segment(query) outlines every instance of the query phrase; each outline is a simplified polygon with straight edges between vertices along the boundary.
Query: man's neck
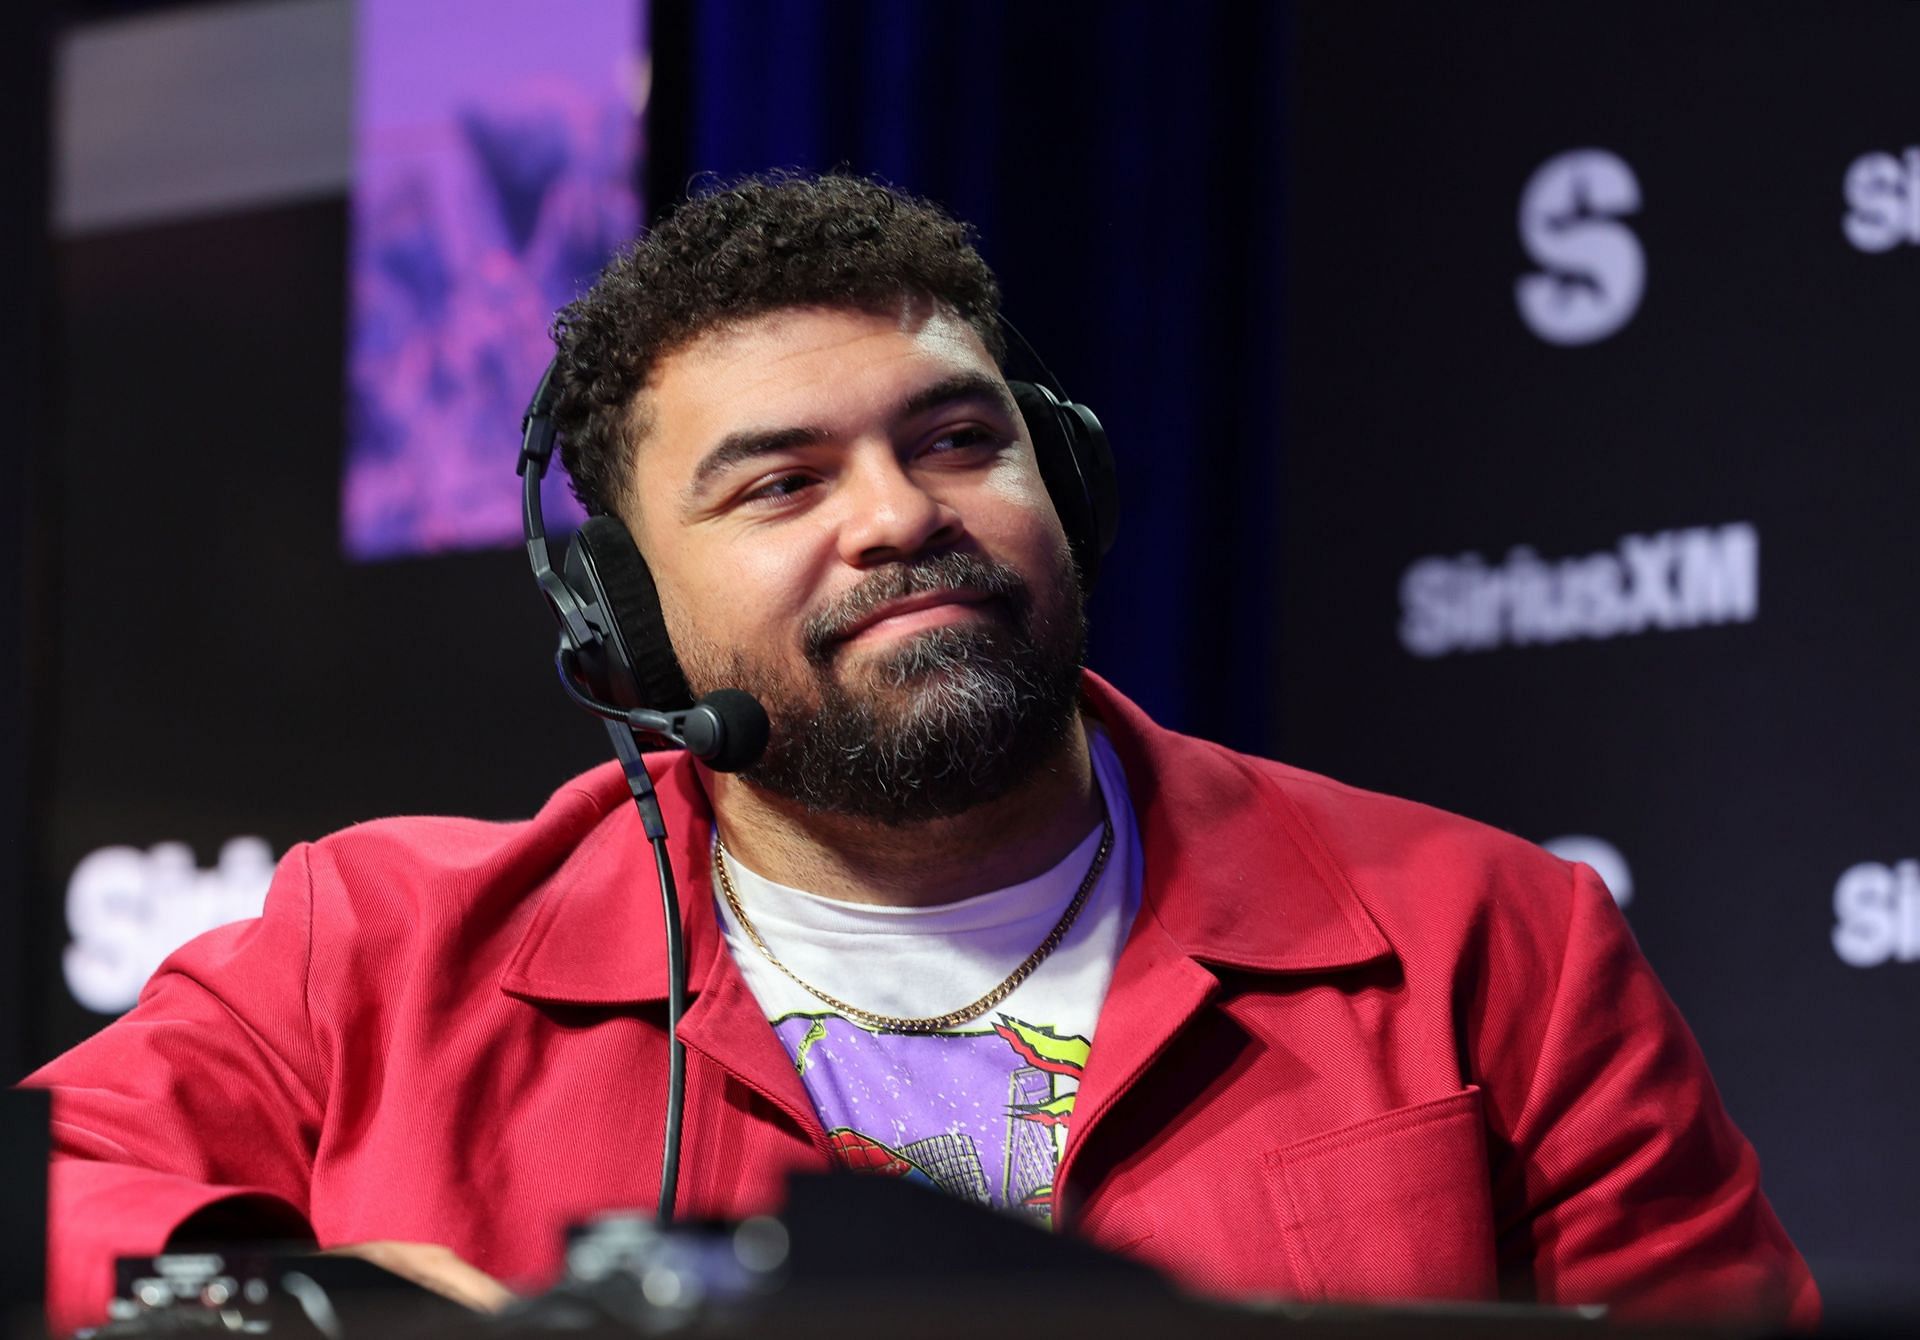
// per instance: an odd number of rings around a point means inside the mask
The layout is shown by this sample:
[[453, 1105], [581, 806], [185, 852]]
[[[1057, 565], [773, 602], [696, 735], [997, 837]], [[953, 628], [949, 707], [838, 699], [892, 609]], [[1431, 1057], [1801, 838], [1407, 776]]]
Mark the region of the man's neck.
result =
[[846, 816], [818, 814], [735, 777], [701, 770], [722, 836], [731, 852], [753, 872], [776, 882], [846, 902], [932, 907], [1036, 878], [1062, 860], [1100, 820], [1101, 808], [1084, 723], [1077, 720], [1058, 751], [1024, 785], [951, 818], [894, 826]]

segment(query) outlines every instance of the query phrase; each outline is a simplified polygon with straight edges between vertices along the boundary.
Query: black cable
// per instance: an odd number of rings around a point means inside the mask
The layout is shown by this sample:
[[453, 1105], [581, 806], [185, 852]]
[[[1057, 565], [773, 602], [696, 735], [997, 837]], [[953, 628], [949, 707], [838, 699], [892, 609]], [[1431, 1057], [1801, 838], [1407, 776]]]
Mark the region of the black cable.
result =
[[656, 1215], [659, 1224], [668, 1226], [673, 1220], [677, 1190], [685, 1083], [685, 1048], [677, 1033], [685, 1005], [686, 977], [684, 945], [678, 900], [666, 847], [665, 834], [653, 840], [652, 845], [659, 878], [665, 922], [668, 965], [667, 1025], [669, 1044], [669, 1066], [660, 1194]]
[[668, 978], [667, 1021], [669, 1064], [660, 1187], [656, 1219], [664, 1226], [672, 1221], [676, 1201], [685, 1096], [685, 1049], [677, 1034], [686, 996], [686, 963], [679, 902], [666, 846], [667, 835], [658, 800], [635, 736], [624, 724], [610, 720], [605, 723], [652, 848], [662, 898]]
[[1033, 345], [1005, 314], [998, 314], [998, 320], [1003, 329], [1013, 336], [1014, 341], [1027, 358], [1038, 370], [1050, 390], [1062, 401], [1070, 400], [1062, 384]]

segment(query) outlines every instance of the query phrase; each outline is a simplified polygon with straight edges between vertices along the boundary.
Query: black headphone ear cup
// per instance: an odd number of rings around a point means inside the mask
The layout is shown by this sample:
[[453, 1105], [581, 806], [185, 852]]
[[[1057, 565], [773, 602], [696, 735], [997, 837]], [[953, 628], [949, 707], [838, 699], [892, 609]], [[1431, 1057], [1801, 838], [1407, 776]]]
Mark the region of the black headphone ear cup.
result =
[[1069, 541], [1084, 592], [1092, 592], [1102, 559], [1114, 542], [1118, 524], [1117, 478], [1109, 440], [1093, 411], [1078, 403], [1061, 401], [1051, 390], [1033, 383], [1009, 382], [1028, 428], [1040, 473]]
[[1099, 554], [1104, 558], [1116, 541], [1119, 521], [1119, 498], [1117, 473], [1110, 443], [1103, 426], [1091, 408], [1077, 402], [1069, 402], [1061, 407], [1064, 416], [1072, 420], [1074, 453], [1092, 508], [1094, 536]]
[[605, 641], [598, 657], [583, 648], [579, 663], [590, 679], [604, 675], [605, 683], [587, 685], [590, 691], [617, 705], [669, 711], [691, 707], [693, 698], [667, 634], [654, 581], [623, 523], [612, 516], [595, 516], [583, 522], [568, 551], [565, 565], [566, 579], [583, 603], [592, 605], [588, 619], [598, 625]]

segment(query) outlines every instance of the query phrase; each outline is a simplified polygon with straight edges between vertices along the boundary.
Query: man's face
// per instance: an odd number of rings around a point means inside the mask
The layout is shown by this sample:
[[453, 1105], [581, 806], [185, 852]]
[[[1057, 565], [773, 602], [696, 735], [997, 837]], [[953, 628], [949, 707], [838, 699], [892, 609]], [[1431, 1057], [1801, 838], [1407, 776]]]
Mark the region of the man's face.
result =
[[970, 326], [942, 310], [907, 303], [894, 315], [816, 308], [786, 309], [704, 337], [660, 361], [643, 396], [647, 431], [638, 448], [629, 519], [657, 582], [668, 629], [695, 694], [733, 685], [759, 696], [773, 721], [773, 743], [748, 780], [816, 809], [898, 824], [951, 815], [1009, 791], [1051, 756], [1074, 721], [1084, 624], [1069, 551], [1006, 384]]

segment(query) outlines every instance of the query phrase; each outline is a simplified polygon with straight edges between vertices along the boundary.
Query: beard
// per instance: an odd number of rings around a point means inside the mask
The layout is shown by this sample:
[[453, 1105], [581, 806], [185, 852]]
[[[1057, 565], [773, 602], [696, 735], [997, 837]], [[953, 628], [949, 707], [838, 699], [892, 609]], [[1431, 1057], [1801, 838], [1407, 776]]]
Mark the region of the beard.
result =
[[[689, 645], [681, 660], [696, 696], [724, 686], [743, 689], [762, 701], [771, 722], [770, 742], [760, 761], [739, 774], [751, 784], [795, 801], [810, 812], [861, 819], [895, 827], [954, 816], [1011, 792], [1055, 756], [1077, 719], [1086, 622], [1075, 567], [1063, 548], [1057, 559], [1057, 610], [1038, 609], [1030, 587], [1014, 568], [969, 554], [947, 553], [879, 570], [808, 619], [802, 631], [805, 671], [799, 674], [741, 651]], [[948, 590], [985, 594], [986, 619], [916, 633], [880, 653], [848, 660], [841, 638], [869, 613], [893, 599]]]

